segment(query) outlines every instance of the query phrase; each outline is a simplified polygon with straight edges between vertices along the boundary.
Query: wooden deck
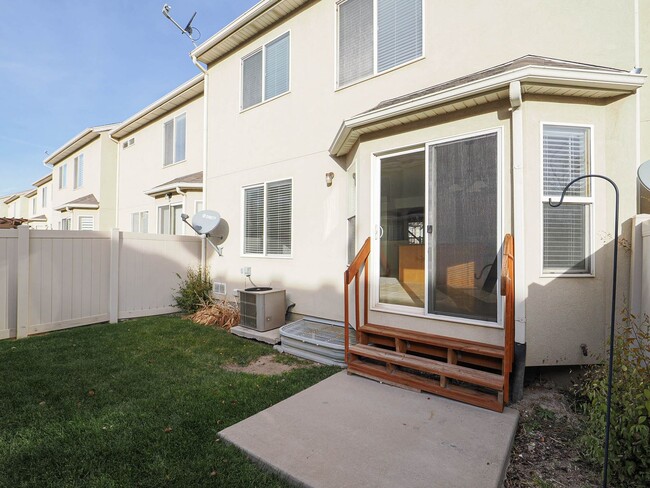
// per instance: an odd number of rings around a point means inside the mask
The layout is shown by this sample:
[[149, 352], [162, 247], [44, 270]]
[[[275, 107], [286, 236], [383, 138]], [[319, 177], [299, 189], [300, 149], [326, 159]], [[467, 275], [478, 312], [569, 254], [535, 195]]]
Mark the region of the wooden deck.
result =
[[[370, 238], [366, 241], [353, 262], [345, 273], [345, 341], [348, 372], [391, 384], [427, 392], [501, 412], [509, 398], [509, 378], [512, 368], [514, 345], [514, 245], [511, 235], [506, 235], [503, 247], [501, 294], [505, 296], [506, 307], [505, 312], [504, 344], [498, 346], [472, 341], [368, 323], [368, 257], [370, 253]], [[350, 323], [349, 287], [354, 283], [354, 305], [357, 345], [349, 345], [348, 327]], [[363, 311], [360, 305], [361, 285], [363, 283]]]

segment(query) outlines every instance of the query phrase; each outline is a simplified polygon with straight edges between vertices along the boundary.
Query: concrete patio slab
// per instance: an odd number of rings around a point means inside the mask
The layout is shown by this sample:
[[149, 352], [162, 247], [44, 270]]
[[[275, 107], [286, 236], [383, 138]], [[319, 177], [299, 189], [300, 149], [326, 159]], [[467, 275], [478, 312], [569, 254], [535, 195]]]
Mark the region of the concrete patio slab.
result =
[[435, 396], [397, 388], [341, 372], [288, 399], [220, 432], [222, 439], [240, 448], [252, 458], [299, 486], [314, 487], [444, 487], [449, 488], [498, 487], [502, 485], [518, 421], [518, 411], [506, 408], [501, 414]]
[[251, 339], [273, 345], [279, 344], [281, 340], [279, 328], [263, 332], [257, 331], [257, 330], [241, 326], [235, 326], [230, 329], [231, 333], [240, 337]]

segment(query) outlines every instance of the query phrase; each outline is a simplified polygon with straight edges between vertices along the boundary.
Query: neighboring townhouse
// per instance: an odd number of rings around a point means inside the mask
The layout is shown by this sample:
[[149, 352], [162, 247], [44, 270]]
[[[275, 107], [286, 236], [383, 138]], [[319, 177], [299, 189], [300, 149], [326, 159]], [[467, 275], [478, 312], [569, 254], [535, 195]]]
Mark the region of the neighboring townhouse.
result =
[[88, 128], [51, 154], [44, 162], [52, 167], [51, 193], [52, 219], [51, 228], [62, 230], [109, 230], [115, 227], [116, 197], [117, 144], [108, 136], [115, 124]]
[[6, 195], [4, 196], [0, 196], [0, 217], [7, 217], [7, 206], [4, 201], [12, 195]]
[[[613, 191], [602, 182], [584, 182], [572, 188], [563, 207], [550, 209], [548, 199], [558, 200], [564, 185], [573, 177], [595, 172], [611, 176], [621, 188], [621, 221], [626, 225], [639, 210], [639, 192], [635, 174], [639, 162], [650, 158], [650, 90], [642, 87], [647, 77], [630, 71], [637, 65], [650, 69], [648, 46], [649, 2], [601, 1], [597, 6], [554, 0], [544, 2], [409, 0], [263, 0], [194, 50], [191, 54], [206, 65], [207, 123], [206, 209], [219, 211], [231, 229], [221, 257], [211, 257], [213, 279], [226, 283], [229, 295], [245, 281], [239, 269], [251, 266], [254, 283], [286, 289], [296, 313], [336, 320], [343, 320], [343, 272], [369, 236], [370, 321], [376, 324], [496, 345], [504, 343], [504, 301], [500, 294], [501, 245], [506, 233], [515, 235], [515, 314], [518, 363], [530, 366], [586, 364], [602, 349], [609, 323], [608, 296], [611, 277]], [[621, 253], [620, 276], [621, 296], [627, 295], [629, 260]]]
[[27, 219], [29, 215], [28, 200], [29, 200], [27, 195], [31, 193], [32, 190], [27, 190], [13, 194], [4, 200], [6, 217], [14, 219]]
[[124, 231], [166, 234], [185, 234], [189, 228], [180, 220], [183, 213], [191, 215], [202, 209], [203, 180], [202, 176], [203, 156], [203, 103], [203, 75], [198, 75], [114, 128], [110, 135], [118, 144], [118, 205], [117, 226]]
[[53, 221], [52, 196], [52, 173], [50, 173], [32, 184], [36, 188], [29, 194], [31, 195], [29, 204], [30, 226], [37, 229], [51, 229], [55, 228]]

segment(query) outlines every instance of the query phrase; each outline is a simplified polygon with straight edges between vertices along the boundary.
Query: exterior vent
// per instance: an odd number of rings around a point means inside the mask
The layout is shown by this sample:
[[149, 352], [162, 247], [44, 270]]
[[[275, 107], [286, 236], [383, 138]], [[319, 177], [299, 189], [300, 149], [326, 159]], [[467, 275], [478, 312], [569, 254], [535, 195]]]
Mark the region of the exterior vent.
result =
[[133, 138], [127, 139], [129, 140], [124, 141], [122, 145], [123, 149], [125, 149], [131, 146], [135, 143], [135, 139]]
[[213, 284], [212, 290], [214, 294], [222, 295], [226, 295], [226, 284], [221, 282], [216, 282], [216, 280]]
[[262, 332], [281, 327], [285, 323], [286, 303], [286, 290], [277, 290], [249, 291], [240, 290], [239, 294], [240, 300], [240, 325], [249, 328]]

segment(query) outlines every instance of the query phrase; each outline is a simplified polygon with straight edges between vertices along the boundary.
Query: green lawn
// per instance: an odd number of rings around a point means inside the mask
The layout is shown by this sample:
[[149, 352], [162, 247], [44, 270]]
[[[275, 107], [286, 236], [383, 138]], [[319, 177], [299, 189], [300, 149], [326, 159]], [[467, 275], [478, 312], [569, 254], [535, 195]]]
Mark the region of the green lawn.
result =
[[270, 347], [173, 317], [157, 317], [69, 330], [23, 340], [0, 342], [0, 487], [37, 486], [152, 486], [209, 486], [246, 487], [286, 486], [280, 479], [260, 469], [237, 450], [217, 440], [217, 432], [296, 393], [336, 372], [337, 368], [313, 366], [298, 369], [276, 376], [262, 376], [225, 371], [224, 364], [246, 364], [258, 357], [273, 352]]

